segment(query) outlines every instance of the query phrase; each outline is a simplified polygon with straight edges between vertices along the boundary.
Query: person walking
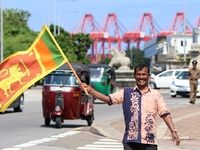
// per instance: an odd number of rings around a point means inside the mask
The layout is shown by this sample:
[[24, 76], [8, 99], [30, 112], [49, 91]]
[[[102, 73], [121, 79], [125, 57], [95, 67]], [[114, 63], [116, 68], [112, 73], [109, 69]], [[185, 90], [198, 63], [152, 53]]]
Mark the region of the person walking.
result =
[[190, 85], [190, 99], [189, 103], [194, 104], [195, 104], [196, 98], [197, 89], [198, 85], [198, 79], [200, 74], [200, 70], [196, 67], [198, 62], [195, 60], [193, 60], [192, 63], [193, 67], [189, 69], [188, 74], [188, 78]]
[[157, 90], [151, 88], [148, 82], [150, 78], [150, 71], [149, 67], [145, 64], [138, 64], [134, 69], [134, 77], [136, 81], [136, 86], [131, 88], [129, 87], [119, 90], [116, 92], [107, 96], [100, 93], [94, 90], [91, 86], [84, 83], [79, 84], [81, 90], [87, 90], [88, 93], [92, 95], [96, 98], [109, 104], [109, 105], [118, 104], [122, 104], [123, 111], [125, 124], [125, 130], [122, 143], [123, 143], [124, 150], [157, 150], [156, 127], [156, 115], [158, 114], [164, 121], [170, 130], [172, 135], [172, 139], [175, 143], [176, 146], [180, 145], [180, 140], [172, 120], [169, 109], [167, 107], [163, 97]]

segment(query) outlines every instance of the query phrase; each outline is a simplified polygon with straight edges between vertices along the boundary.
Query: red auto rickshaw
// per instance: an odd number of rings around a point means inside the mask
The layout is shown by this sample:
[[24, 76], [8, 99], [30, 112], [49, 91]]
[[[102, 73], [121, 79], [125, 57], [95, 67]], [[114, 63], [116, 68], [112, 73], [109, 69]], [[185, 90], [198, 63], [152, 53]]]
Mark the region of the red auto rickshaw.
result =
[[[68, 65], [69, 64], [65, 64], [60, 67], [46, 76], [44, 79], [42, 95], [42, 105], [44, 121], [46, 126], [50, 125], [51, 120], [56, 123], [55, 124], [57, 128], [61, 128], [62, 127], [62, 123], [64, 123], [64, 120], [72, 120], [79, 119], [86, 120], [89, 127], [93, 123], [94, 117], [94, 111], [93, 100], [92, 96], [87, 93], [86, 93], [80, 89], [78, 85], [79, 83], [78, 81], [84, 82], [88, 84], [90, 84], [90, 70], [88, 66], [83, 64], [73, 63], [71, 63], [72, 69], [73, 67], [74, 72], [72, 71]], [[76, 80], [78, 76], [79, 80]]]

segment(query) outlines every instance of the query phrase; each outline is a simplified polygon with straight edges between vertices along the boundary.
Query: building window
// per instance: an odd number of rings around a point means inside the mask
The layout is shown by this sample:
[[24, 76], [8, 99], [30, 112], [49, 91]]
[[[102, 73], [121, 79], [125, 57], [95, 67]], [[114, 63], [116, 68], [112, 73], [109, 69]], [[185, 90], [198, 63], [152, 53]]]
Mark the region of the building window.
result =
[[[181, 41], [181, 46], [184, 46], [184, 43], [183, 45], [184, 41]], [[185, 46], [187, 46], [187, 41], [185, 41]]]

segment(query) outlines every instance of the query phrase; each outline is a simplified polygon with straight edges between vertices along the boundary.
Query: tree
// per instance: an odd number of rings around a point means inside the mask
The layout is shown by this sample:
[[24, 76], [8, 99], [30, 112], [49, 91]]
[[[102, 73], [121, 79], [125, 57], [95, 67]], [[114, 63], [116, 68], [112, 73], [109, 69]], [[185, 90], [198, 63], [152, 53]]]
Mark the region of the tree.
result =
[[111, 58], [106, 58], [99, 63], [101, 64], [109, 64], [111, 60]]
[[31, 45], [37, 36], [39, 34], [29, 29], [28, 24], [28, 19], [31, 15], [26, 11], [24, 11], [16, 9], [7, 9], [3, 11], [3, 24], [4, 22], [3, 29], [4, 54], [4, 58], [5, 58], [18, 51], [27, 50]]
[[[29, 17], [31, 17], [31, 14], [26, 11], [15, 9], [7, 9], [3, 11], [3, 19], [4, 27], [3, 31], [4, 43], [4, 58], [5, 58], [18, 51], [20, 51], [27, 50], [32, 44], [37, 37], [39, 33], [29, 29], [28, 22]], [[60, 35], [54, 36], [57, 41], [59, 45], [70, 62], [76, 62], [80, 63], [89, 64], [90, 60], [87, 56], [87, 52], [93, 42], [91, 38], [90, 40], [89, 34], [79, 34], [71, 35], [62, 28], [60, 28]], [[54, 29], [54, 25], [50, 25], [50, 30], [53, 34]]]
[[[74, 62], [86, 64], [90, 64], [90, 60], [87, 56], [87, 54], [88, 50], [93, 42], [91, 38], [90, 39], [89, 34], [84, 34], [82, 33], [70, 35], [70, 33], [66, 32], [61, 26], [60, 29], [60, 35], [56, 35], [55, 38], [59, 45], [70, 62]], [[50, 25], [50, 30], [53, 34], [54, 27], [53, 25]]]
[[132, 64], [131, 69], [132, 69], [139, 63], [147, 63], [145, 64], [150, 65], [150, 59], [144, 57], [144, 51], [141, 50], [136, 48], [136, 47], [133, 46], [130, 51], [130, 49], [125, 50], [126, 54], [127, 57], [131, 58], [130, 55], [132, 51]]

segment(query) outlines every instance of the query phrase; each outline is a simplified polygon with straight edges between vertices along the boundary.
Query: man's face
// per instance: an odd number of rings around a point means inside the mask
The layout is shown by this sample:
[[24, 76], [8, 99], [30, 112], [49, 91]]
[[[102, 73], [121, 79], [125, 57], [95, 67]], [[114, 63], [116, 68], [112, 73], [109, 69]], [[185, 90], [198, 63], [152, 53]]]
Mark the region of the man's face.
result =
[[135, 81], [136, 79], [136, 84], [139, 86], [146, 86], [148, 83], [150, 77], [148, 73], [148, 69], [149, 68], [145, 67], [141, 70], [138, 68], [136, 69], [136, 73], [134, 75]]
[[193, 64], [193, 67], [196, 68], [197, 64]]

